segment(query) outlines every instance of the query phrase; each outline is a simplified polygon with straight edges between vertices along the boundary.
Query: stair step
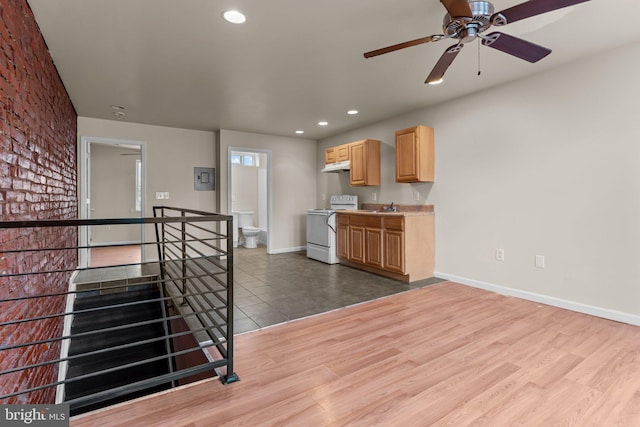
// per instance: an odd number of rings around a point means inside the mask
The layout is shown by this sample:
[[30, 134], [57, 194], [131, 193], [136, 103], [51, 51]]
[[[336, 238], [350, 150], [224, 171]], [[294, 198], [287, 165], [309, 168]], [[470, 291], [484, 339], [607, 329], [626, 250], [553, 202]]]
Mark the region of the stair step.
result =
[[[96, 331], [88, 336], [71, 338], [69, 356], [76, 356], [98, 350], [106, 350], [100, 354], [83, 356], [70, 360], [66, 379], [76, 378], [80, 376], [137, 362], [167, 354], [164, 339], [144, 344], [138, 344], [139, 341], [164, 337], [164, 322], [159, 321], [155, 323], [124, 328], [113, 331], [99, 331], [110, 327], [123, 326], [145, 321], [162, 319], [162, 301], [147, 301], [161, 297], [158, 289], [152, 288], [77, 298], [73, 306], [75, 311], [104, 307], [103, 309], [75, 315], [71, 328], [73, 334]], [[170, 371], [167, 359], [162, 359], [135, 366], [78, 380], [67, 384], [65, 388], [65, 400], [69, 400], [108, 390], [163, 375]], [[74, 414], [106, 406], [135, 397], [169, 388], [170, 383], [131, 393], [105, 398], [103, 402], [89, 405], [73, 404], [71, 410]], [[123, 307], [117, 305], [134, 302], [142, 303]], [[122, 349], [111, 349], [115, 347], [128, 344], [132, 346]]]
[[115, 373], [109, 373], [98, 375], [67, 384], [65, 388], [65, 397], [67, 401], [78, 397], [85, 396], [129, 384], [163, 375], [169, 372], [166, 359], [124, 369]]
[[[164, 339], [156, 342], [138, 345], [130, 347], [124, 349], [108, 351], [99, 355], [82, 356], [75, 359], [70, 360], [66, 378], [74, 378], [86, 374], [116, 367], [160, 356], [166, 355], [166, 348]], [[119, 372], [114, 372], [114, 375], [119, 375]]]
[[88, 331], [103, 329], [111, 327], [119, 326], [161, 318], [162, 314], [161, 308], [158, 302], [149, 302], [123, 307], [107, 308], [90, 312], [75, 314], [71, 332], [75, 334]]
[[70, 356], [76, 355], [127, 344], [155, 338], [164, 335], [164, 330], [159, 322], [158, 324], [146, 325], [139, 326], [123, 329], [93, 334], [72, 339], [69, 351]]
[[156, 299], [160, 297], [160, 292], [155, 287], [150, 289], [140, 289], [123, 292], [117, 292], [106, 294], [88, 296], [76, 299], [74, 306], [74, 310], [81, 310], [120, 304], [145, 300]]

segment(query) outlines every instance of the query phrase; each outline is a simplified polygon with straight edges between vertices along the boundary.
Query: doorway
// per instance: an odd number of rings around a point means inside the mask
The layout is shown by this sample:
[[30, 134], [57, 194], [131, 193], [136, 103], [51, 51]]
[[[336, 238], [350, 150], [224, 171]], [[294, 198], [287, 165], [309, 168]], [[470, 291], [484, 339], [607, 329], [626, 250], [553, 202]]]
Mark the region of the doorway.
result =
[[[228, 175], [227, 204], [229, 214], [237, 214], [233, 221], [237, 221], [240, 211], [245, 219], [252, 216], [253, 226], [260, 230], [257, 240], [259, 246], [266, 246], [267, 253], [271, 253], [271, 242], [270, 235], [272, 227], [271, 166], [271, 150], [265, 149], [234, 147], [228, 147], [228, 163], [227, 167]], [[234, 230], [234, 244], [242, 245], [243, 235], [236, 222], [236, 230]]]
[[[131, 218], [144, 217], [144, 193], [145, 147], [142, 141], [128, 141], [90, 137], [81, 137], [81, 186], [80, 219]], [[127, 225], [85, 226], [78, 231], [81, 249], [79, 255], [79, 263], [82, 268], [93, 266], [92, 253], [100, 264], [104, 264], [104, 256], [106, 252], [116, 265], [123, 259], [134, 259], [133, 264], [144, 259], [144, 227], [140, 224]], [[122, 254], [117, 252], [122, 248]]]

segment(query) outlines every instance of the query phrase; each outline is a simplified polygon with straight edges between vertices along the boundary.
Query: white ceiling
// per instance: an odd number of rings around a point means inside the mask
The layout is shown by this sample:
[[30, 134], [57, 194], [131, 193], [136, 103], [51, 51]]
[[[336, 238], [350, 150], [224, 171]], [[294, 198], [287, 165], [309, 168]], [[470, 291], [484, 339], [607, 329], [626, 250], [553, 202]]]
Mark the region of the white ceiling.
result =
[[[441, 32], [442, 18], [446, 12], [439, 0], [107, 0], [28, 0], [79, 116], [114, 119], [112, 104], [126, 107], [124, 121], [203, 130], [227, 129], [296, 137], [296, 129], [303, 129], [305, 138], [318, 139], [527, 76], [591, 54], [640, 39], [640, 3], [636, 0], [593, 0], [496, 29], [553, 49], [552, 54], [534, 65], [490, 48], [480, 47], [481, 73], [478, 77], [478, 43], [467, 44], [445, 76], [445, 83], [435, 87], [422, 83], [445, 49], [455, 42], [448, 40], [417, 46], [369, 59], [362, 56], [367, 51]], [[240, 9], [248, 18], [244, 25], [228, 24], [220, 15], [227, 9]], [[496, 11], [518, 4], [522, 0], [494, 0]], [[356, 108], [361, 114], [349, 117], [345, 111]], [[329, 120], [327, 128], [316, 125], [319, 120]]]

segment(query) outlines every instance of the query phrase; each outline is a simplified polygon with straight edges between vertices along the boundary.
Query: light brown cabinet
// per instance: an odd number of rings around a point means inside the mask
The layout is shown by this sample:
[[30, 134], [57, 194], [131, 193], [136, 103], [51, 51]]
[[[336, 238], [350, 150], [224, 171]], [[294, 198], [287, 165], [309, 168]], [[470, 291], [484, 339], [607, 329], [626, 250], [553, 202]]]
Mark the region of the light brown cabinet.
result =
[[337, 254], [338, 258], [349, 259], [350, 257], [349, 248], [349, 244], [350, 240], [349, 235], [350, 231], [349, 226], [349, 216], [341, 216], [336, 219], [337, 249]]
[[336, 162], [336, 147], [330, 147], [326, 149], [325, 150], [325, 164], [331, 164]]
[[384, 220], [384, 227], [385, 231], [384, 240], [384, 267], [386, 270], [398, 273], [405, 273], [405, 267], [404, 220], [402, 217], [386, 217]]
[[368, 139], [349, 143], [350, 173], [350, 182], [352, 186], [375, 186], [380, 185], [380, 141]]
[[344, 145], [337, 146], [336, 149], [336, 161], [338, 162], [350, 160], [350, 144], [342, 144]]
[[395, 213], [337, 212], [337, 238], [338, 256], [343, 264], [408, 282], [432, 277], [434, 270], [434, 214], [423, 215]]
[[396, 172], [396, 181], [401, 183], [422, 182], [434, 182], [434, 129], [426, 126], [417, 126], [410, 128], [396, 131], [395, 138]]
[[350, 144], [343, 144], [339, 146], [329, 147], [325, 149], [325, 164], [330, 164], [349, 160], [349, 151]]

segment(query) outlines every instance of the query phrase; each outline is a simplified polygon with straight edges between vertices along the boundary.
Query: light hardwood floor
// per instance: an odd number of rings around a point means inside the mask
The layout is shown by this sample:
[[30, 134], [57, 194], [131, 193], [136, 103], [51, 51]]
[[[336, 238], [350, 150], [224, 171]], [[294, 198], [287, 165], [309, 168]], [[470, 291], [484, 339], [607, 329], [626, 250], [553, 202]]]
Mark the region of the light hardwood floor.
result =
[[98, 267], [114, 265], [141, 263], [141, 249], [140, 245], [129, 245], [127, 246], [115, 246], [95, 247], [91, 248], [91, 267]]
[[640, 426], [640, 328], [496, 294], [450, 282], [446, 282], [246, 334], [236, 336], [236, 371], [242, 381], [224, 386], [214, 379], [71, 419], [71, 426], [351, 426], [555, 426]]

